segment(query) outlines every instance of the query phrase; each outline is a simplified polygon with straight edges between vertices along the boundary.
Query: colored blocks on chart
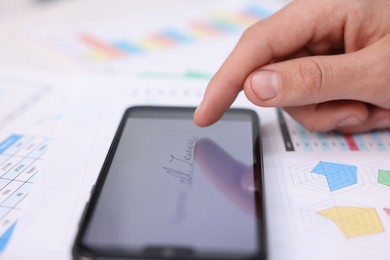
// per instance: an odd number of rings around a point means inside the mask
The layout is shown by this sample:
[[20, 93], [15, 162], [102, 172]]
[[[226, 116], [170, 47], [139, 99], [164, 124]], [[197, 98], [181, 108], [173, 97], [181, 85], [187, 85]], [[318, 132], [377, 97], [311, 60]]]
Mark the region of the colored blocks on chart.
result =
[[186, 43], [191, 42], [195, 40], [191, 35], [179, 30], [171, 29], [167, 29], [163, 31], [162, 34], [163, 35], [168, 38], [175, 42], [180, 43]]
[[378, 172], [378, 183], [382, 184], [386, 186], [390, 187], [390, 170], [385, 170], [379, 169]]
[[134, 39], [134, 36], [126, 30], [122, 31], [122, 35], [112, 37], [108, 40], [106, 35], [93, 35], [84, 33], [77, 36], [77, 40], [84, 55], [95, 61], [102, 61], [134, 56], [135, 55], [147, 54], [154, 51], [164, 50], [173, 47], [185, 44], [198, 42], [203, 39], [211, 38], [220, 35], [227, 35], [233, 33], [240, 33], [248, 27], [259, 20], [272, 14], [276, 10], [270, 10], [261, 6], [255, 5], [251, 5], [240, 12], [219, 12], [206, 18], [193, 21], [177, 22], [181, 25], [178, 29], [175, 25], [168, 25], [164, 28], [156, 28], [157, 30], [144, 35], [139, 38]]
[[100, 61], [104, 61], [108, 59], [109, 59], [113, 58], [108, 54], [104, 52], [97, 50], [92, 50], [88, 52], [87, 51], [86, 55], [89, 59], [100, 62]]
[[228, 32], [232, 32], [241, 30], [242, 29], [249, 25], [247, 24], [242, 24], [232, 17], [227, 16], [227, 15], [218, 14], [213, 17], [213, 18], [209, 23], [210, 26], [222, 31]]
[[337, 226], [347, 237], [351, 238], [366, 235], [379, 233], [384, 232], [383, 226], [375, 209], [373, 208], [344, 207], [337, 206], [325, 210], [319, 211], [318, 214], [324, 217], [333, 221]]
[[4, 234], [0, 236], [0, 252], [3, 252], [7, 245], [15, 228], [16, 224], [15, 222]]
[[390, 217], [390, 208], [384, 208], [384, 210]]
[[341, 164], [328, 162], [323, 162], [321, 161], [315, 166], [311, 172], [314, 173], [326, 176], [326, 177], [330, 191], [333, 191], [345, 188], [349, 186], [353, 185], [357, 183], [357, 167], [352, 165]]
[[93, 50], [98, 51], [104, 54], [109, 57], [115, 58], [116, 57], [120, 57], [125, 55], [125, 53], [102, 40], [90, 35], [80, 35], [79, 38], [80, 41], [89, 46]]
[[142, 54], [144, 51], [145, 50], [141, 47], [135, 44], [130, 43], [125, 40], [119, 40], [112, 44], [115, 46], [115, 47], [127, 53], [128, 54]]
[[19, 135], [11, 135], [11, 136], [7, 138], [7, 139], [0, 143], [0, 154], [1, 154], [8, 149], [18, 141], [22, 137]]
[[212, 27], [205, 23], [199, 22], [192, 22], [191, 27], [191, 34], [200, 39], [220, 34], [220, 33], [223, 33], [217, 29]]
[[258, 5], [251, 5], [246, 9], [246, 13], [249, 14], [250, 14], [256, 17], [267, 17], [271, 15], [272, 14], [269, 10]]

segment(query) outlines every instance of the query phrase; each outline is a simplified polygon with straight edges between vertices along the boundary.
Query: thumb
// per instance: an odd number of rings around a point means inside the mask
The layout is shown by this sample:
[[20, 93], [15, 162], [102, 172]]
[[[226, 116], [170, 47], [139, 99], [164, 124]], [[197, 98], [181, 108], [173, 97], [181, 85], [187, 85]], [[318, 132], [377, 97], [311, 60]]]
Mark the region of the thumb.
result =
[[248, 99], [257, 105], [262, 106], [272, 106], [279, 107], [298, 106], [321, 103], [327, 101], [348, 99], [362, 101], [373, 104], [377, 101], [378, 89], [382, 88], [379, 92], [383, 92], [383, 86], [387, 82], [379, 82], [380, 75], [386, 75], [379, 69], [374, 69], [378, 66], [380, 58], [376, 57], [376, 62], [373, 61], [373, 55], [368, 51], [357, 52], [339, 55], [327, 56], [311, 56], [275, 63], [265, 66], [254, 72], [247, 78], [244, 85], [244, 89]]

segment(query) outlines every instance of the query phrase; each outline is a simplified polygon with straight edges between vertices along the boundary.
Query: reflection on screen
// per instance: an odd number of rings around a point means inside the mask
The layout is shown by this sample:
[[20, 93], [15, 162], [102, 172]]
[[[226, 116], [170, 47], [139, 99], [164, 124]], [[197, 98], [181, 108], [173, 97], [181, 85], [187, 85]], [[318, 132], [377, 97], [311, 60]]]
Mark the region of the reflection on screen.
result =
[[88, 245], [110, 248], [125, 248], [135, 250], [144, 250], [145, 248], [167, 246], [190, 248], [196, 252], [239, 254], [253, 254], [258, 246], [253, 187], [253, 144], [250, 117], [246, 120], [233, 121], [225, 119], [210, 127], [197, 128], [190, 119], [128, 118], [104, 187], [84, 240]]

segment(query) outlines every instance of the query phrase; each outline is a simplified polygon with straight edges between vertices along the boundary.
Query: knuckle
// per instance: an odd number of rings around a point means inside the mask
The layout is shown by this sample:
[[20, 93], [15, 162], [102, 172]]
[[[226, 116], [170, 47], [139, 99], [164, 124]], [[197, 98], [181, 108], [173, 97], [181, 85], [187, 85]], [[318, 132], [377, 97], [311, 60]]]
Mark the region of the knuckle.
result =
[[303, 92], [311, 96], [316, 95], [320, 95], [323, 89], [324, 85], [324, 80], [325, 70], [324, 66], [314, 59], [312, 59], [304, 62], [299, 65], [299, 73], [300, 79], [302, 83]]
[[253, 25], [245, 29], [241, 36], [240, 40], [243, 41], [247, 41], [254, 40], [252, 39], [258, 37], [257, 29], [255, 25]]
[[262, 36], [267, 24], [266, 19], [262, 19], [264, 20], [260, 20], [248, 27], [244, 30], [240, 38], [241, 41], [252, 41], [255, 39], [260, 39], [264, 40], [264, 36], [262, 39], [261, 36]]

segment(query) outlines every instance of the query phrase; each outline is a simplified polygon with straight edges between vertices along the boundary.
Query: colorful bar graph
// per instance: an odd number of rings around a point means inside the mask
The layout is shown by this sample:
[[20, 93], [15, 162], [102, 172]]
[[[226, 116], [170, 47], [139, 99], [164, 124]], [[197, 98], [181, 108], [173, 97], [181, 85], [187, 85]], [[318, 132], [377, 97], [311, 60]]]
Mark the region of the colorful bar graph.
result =
[[195, 39], [192, 35], [185, 32], [181, 31], [171, 28], [170, 28], [163, 31], [162, 34], [163, 35], [174, 42], [186, 43], [194, 41]]
[[126, 57], [143, 54], [153, 51], [161, 50], [182, 44], [186, 44], [196, 42], [207, 38], [216, 37], [220, 35], [240, 32], [257, 21], [273, 13], [272, 11], [256, 5], [250, 5], [243, 11], [234, 13], [224, 12], [219, 12], [212, 15], [204, 20], [190, 21], [179, 29], [175, 27], [169, 27], [161, 28], [157, 31], [146, 35], [142, 38], [135, 40], [126, 39], [126, 36], [119, 39], [111, 39], [107, 40], [100, 36], [87, 33], [79, 34], [78, 39], [86, 51], [87, 56], [92, 59], [101, 61]]
[[109, 57], [120, 57], [124, 55], [124, 52], [123, 52], [114, 46], [111, 45], [106, 43], [91, 35], [83, 34], [79, 36], [79, 40], [93, 49], [93, 50], [98, 51]]
[[190, 27], [192, 28], [192, 34], [194, 38], [200, 39], [218, 35], [219, 34], [223, 33], [222, 31], [216, 28], [214, 28], [207, 24], [203, 22], [199, 21], [195, 21], [190, 23]]
[[246, 8], [245, 13], [246, 14], [252, 15], [254, 17], [261, 17], [265, 18], [271, 15], [270, 11], [266, 8], [260, 5], [253, 4], [251, 5], [250, 5]]
[[144, 53], [144, 52], [143, 48], [135, 44], [130, 43], [125, 40], [119, 40], [113, 43], [113, 45], [114, 47], [123, 51], [129, 54], [140, 54]]

